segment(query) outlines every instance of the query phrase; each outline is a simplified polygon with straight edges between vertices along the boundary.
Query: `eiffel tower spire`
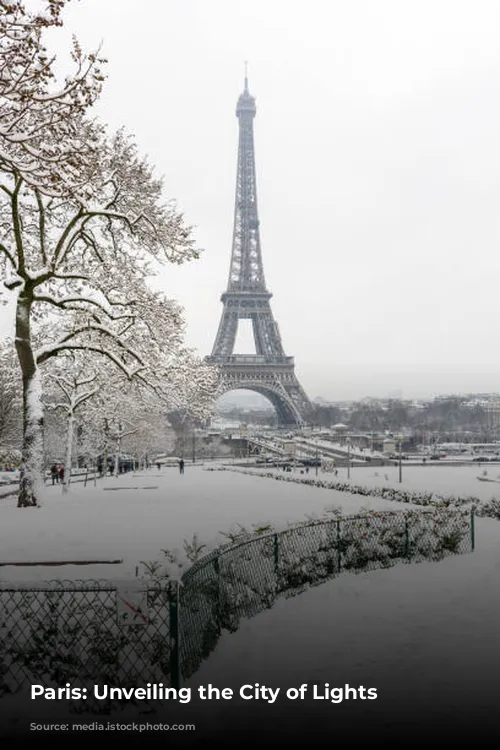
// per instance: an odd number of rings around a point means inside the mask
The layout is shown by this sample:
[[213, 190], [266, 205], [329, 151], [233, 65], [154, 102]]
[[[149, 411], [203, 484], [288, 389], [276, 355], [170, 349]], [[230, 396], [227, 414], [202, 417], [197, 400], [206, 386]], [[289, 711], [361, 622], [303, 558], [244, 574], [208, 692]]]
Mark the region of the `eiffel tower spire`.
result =
[[255, 98], [249, 94], [247, 69], [245, 71], [245, 88], [238, 100], [236, 112], [239, 122], [238, 162], [231, 264], [228, 285], [228, 290], [250, 291], [254, 290], [265, 291], [265, 282], [261, 252], [257, 199], [253, 123], [256, 112]]
[[[302, 424], [310, 410], [311, 406], [295, 375], [293, 358], [285, 355], [278, 327], [271, 310], [270, 301], [272, 295], [266, 288], [262, 258], [258, 212], [253, 124], [256, 113], [255, 98], [249, 93], [247, 68], [245, 64], [244, 89], [237, 102], [236, 113], [239, 123], [238, 155], [232, 250], [227, 290], [222, 294], [223, 312], [211, 356], [207, 360], [218, 365], [220, 369], [220, 393], [239, 388], [254, 390], [266, 396], [274, 405], [281, 424]], [[233, 355], [239, 319], [252, 319], [256, 355]]]

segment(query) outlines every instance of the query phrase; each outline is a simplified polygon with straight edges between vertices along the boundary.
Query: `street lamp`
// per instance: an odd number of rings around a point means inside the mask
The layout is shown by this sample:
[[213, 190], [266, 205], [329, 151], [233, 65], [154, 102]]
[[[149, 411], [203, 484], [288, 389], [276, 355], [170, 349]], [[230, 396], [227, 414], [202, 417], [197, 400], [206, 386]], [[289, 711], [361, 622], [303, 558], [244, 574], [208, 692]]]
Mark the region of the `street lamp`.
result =
[[347, 478], [350, 479], [350, 453], [351, 443], [350, 438], [347, 438]]
[[403, 437], [404, 436], [400, 435], [398, 436], [399, 442], [399, 483], [402, 483], [402, 445]]

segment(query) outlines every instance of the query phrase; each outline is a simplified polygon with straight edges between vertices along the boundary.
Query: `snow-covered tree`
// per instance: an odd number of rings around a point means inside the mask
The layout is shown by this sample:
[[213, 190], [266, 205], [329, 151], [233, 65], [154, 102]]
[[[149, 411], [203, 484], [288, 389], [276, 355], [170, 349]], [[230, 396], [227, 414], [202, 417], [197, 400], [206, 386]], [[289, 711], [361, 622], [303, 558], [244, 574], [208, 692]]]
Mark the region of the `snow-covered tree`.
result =
[[47, 399], [44, 417], [43, 444], [44, 454], [44, 468], [51, 467], [54, 463], [59, 464], [64, 461], [65, 450], [66, 422], [65, 416], [61, 410], [54, 410], [47, 407], [47, 401], [50, 405], [50, 399]]
[[118, 475], [120, 454], [124, 452], [133, 454], [139, 462], [152, 453], [164, 450], [170, 438], [170, 426], [168, 415], [174, 406], [180, 407], [188, 414], [206, 419], [211, 412], [217, 380], [213, 368], [206, 366], [183, 348], [162, 359], [158, 358], [155, 370], [146, 371], [144, 378], [137, 376], [128, 380], [120, 373], [102, 383], [95, 396], [87, 401], [83, 409], [83, 428], [90, 423], [94, 432], [99, 431], [101, 437], [100, 442], [108, 456], [113, 456], [114, 472]]
[[[149, 288], [148, 280], [160, 262], [179, 263], [197, 257], [189, 228], [173, 203], [164, 201], [162, 184], [146, 160], [140, 157], [134, 141], [122, 131], [110, 136], [85, 115], [99, 93], [102, 75], [97, 55], [85, 56], [76, 42], [72, 56], [78, 70], [59, 88], [54, 87], [52, 61], [41, 43], [41, 33], [46, 26], [59, 25], [65, 0], [47, 0], [45, 15], [30, 14], [21, 0], [0, 3], [3, 12], [0, 36], [0, 256], [4, 274], [4, 287], [16, 297], [16, 346], [23, 378], [23, 451], [19, 499], [20, 507], [37, 505], [38, 481], [43, 468], [41, 388], [39, 366], [62, 352], [88, 350], [106, 357], [127, 376], [147, 379], [154, 363], [172, 346], [178, 350], [182, 336], [181, 308]], [[36, 328], [53, 317], [58, 320], [45, 340], [35, 336]], [[187, 377], [185, 368], [171, 380]]]
[[[126, 378], [122, 367], [97, 349], [95, 332], [91, 331], [83, 349], [69, 350], [49, 359], [43, 369], [44, 401], [51, 411], [58, 410], [65, 416], [60, 430], [67, 436], [64, 462], [66, 467], [64, 489], [70, 482], [75, 430], [85, 437], [85, 451], [91, 459], [104, 454], [115, 455], [115, 467], [118, 474], [118, 455], [123, 451], [133, 453], [139, 461], [152, 452], [164, 449], [170, 427], [168, 415], [174, 407], [181, 408], [185, 414], [198, 419], [206, 419], [211, 413], [217, 381], [215, 369], [207, 366], [179, 343], [179, 326], [165, 330], [162, 344], [166, 351], [151, 346], [151, 336], [144, 336], [141, 318], [128, 329], [126, 340], [129, 345], [136, 326], [142, 330], [135, 347], [141, 351], [140, 340], [147, 342], [147, 365], [136, 370], [132, 377]], [[54, 337], [53, 325], [47, 325], [41, 334], [46, 341]]]
[[73, 450], [75, 431], [80, 410], [85, 403], [96, 396], [102, 383], [97, 361], [85, 355], [81, 352], [69, 352], [64, 355], [53, 359], [50, 367], [44, 371], [44, 378], [51, 386], [49, 403], [51, 409], [60, 410], [64, 416], [66, 431], [66, 442], [64, 462], [65, 470], [63, 484], [63, 492], [66, 492], [71, 480], [71, 472], [73, 461]]

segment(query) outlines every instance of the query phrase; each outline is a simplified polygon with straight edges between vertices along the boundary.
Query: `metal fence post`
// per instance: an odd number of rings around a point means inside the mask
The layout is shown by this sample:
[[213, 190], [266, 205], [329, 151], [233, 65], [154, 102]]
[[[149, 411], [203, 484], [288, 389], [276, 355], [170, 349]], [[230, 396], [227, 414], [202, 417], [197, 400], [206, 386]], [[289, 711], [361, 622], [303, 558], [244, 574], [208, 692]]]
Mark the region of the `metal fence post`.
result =
[[338, 571], [341, 571], [342, 560], [341, 543], [341, 522], [339, 518], [336, 523], [337, 525], [337, 559]]
[[405, 557], [408, 558], [410, 553], [409, 544], [409, 534], [408, 517], [405, 517]]
[[279, 545], [278, 534], [274, 534], [274, 563], [275, 573], [276, 577], [278, 577], [279, 567]]
[[179, 586], [177, 581], [171, 581], [168, 585], [169, 617], [170, 645], [170, 666], [171, 686], [178, 690], [180, 683], [180, 660], [179, 637]]
[[220, 627], [221, 613], [221, 592], [220, 569], [220, 553], [217, 553], [215, 557], [213, 562], [214, 570], [216, 577], [216, 606], [215, 613], [217, 621]]
[[475, 513], [474, 508], [472, 508], [470, 514], [470, 527], [471, 547], [471, 551], [474, 551], [475, 547]]

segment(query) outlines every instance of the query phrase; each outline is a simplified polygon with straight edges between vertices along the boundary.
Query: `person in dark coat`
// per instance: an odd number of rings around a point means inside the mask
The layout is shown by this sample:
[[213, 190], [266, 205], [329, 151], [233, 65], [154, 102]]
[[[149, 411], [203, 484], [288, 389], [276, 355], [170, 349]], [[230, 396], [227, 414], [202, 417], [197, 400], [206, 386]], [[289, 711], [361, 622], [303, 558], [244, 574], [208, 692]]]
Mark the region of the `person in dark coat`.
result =
[[62, 484], [64, 482], [65, 470], [63, 465], [62, 464], [59, 468], [59, 479]]
[[53, 464], [51, 468], [52, 485], [53, 485], [57, 482], [59, 482], [58, 469], [56, 465], [57, 464]]
[[184, 460], [182, 459], [180, 459], [179, 464], [179, 468], [180, 474], [184, 474]]

